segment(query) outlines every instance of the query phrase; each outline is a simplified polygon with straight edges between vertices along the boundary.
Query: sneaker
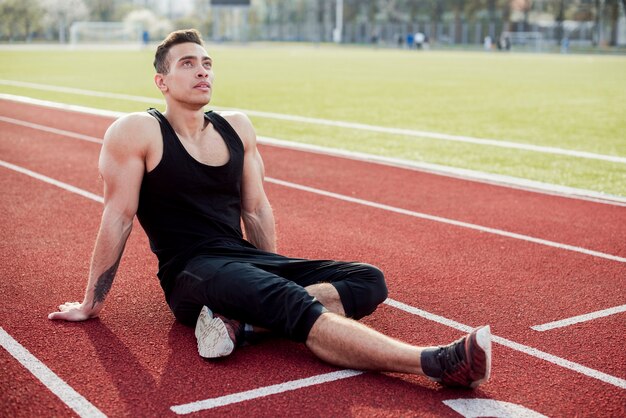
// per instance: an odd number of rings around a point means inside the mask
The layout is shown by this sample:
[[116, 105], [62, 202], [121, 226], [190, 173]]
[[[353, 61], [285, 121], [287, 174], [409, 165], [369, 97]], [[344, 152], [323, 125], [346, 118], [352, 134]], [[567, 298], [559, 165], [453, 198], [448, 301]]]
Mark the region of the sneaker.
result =
[[201, 311], [196, 324], [195, 333], [197, 340], [199, 356], [206, 358], [215, 358], [227, 356], [231, 354], [237, 344], [237, 331], [240, 327], [239, 321], [229, 320], [220, 315], [214, 315], [208, 307], [204, 306]]
[[491, 368], [491, 335], [489, 325], [476, 329], [466, 336], [446, 346], [442, 347], [437, 356], [443, 371], [440, 379], [435, 379], [445, 386], [452, 387], [456, 387], [475, 388], [489, 379]]

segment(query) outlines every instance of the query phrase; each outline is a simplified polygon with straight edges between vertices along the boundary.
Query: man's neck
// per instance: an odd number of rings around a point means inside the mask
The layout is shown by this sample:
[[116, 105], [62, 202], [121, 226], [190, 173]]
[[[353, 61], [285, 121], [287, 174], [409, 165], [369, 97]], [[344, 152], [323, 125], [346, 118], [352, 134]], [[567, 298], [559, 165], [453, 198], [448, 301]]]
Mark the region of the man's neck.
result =
[[168, 103], [164, 115], [167, 119], [178, 135], [190, 140], [197, 139], [201, 137], [206, 125], [203, 107], [183, 107], [175, 105], [172, 105]]

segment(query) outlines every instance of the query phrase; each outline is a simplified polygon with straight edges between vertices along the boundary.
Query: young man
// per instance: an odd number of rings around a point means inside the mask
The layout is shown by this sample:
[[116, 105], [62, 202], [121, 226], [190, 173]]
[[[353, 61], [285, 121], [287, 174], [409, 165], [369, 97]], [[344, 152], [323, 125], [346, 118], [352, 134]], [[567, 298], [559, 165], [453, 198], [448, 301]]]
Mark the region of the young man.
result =
[[[415, 347], [386, 336], [355, 321], [371, 313], [388, 297], [382, 272], [367, 264], [287, 258], [276, 254], [274, 217], [263, 187], [264, 166], [256, 145], [255, 132], [248, 118], [239, 112], [205, 113], [203, 109], [211, 99], [214, 77], [211, 61], [196, 30], [172, 32], [159, 46], [155, 58], [155, 83], [165, 97], [167, 110], [163, 115], [156, 110], [124, 116], [112, 124], [105, 135], [99, 166], [104, 183], [104, 207], [83, 302], [68, 302], [49, 315], [50, 319], [79, 321], [98, 316], [112, 283], [136, 214], [159, 261], [159, 276], [167, 302], [178, 320], [195, 328], [200, 356], [212, 358], [228, 355], [249, 336], [253, 326], [302, 342], [319, 358], [335, 365], [356, 369], [421, 374], [449, 386], [475, 387], [489, 379], [491, 360], [491, 336], [488, 326], [477, 329], [462, 339], [443, 347]], [[242, 220], [247, 240], [243, 239]]]

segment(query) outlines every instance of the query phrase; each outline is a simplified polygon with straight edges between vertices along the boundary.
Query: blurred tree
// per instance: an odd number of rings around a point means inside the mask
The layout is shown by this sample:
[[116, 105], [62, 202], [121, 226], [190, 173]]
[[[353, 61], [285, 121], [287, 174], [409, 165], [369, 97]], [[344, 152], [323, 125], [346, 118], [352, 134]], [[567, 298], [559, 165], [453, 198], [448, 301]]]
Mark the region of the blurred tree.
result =
[[172, 29], [172, 23], [167, 19], [155, 15], [151, 10], [145, 9], [136, 9], [128, 14], [124, 19], [124, 22], [129, 25], [134, 27], [138, 26], [143, 30], [147, 30], [151, 39], [163, 39]]
[[531, 9], [533, 4], [532, 0], [517, 0], [514, 4], [515, 10], [521, 13], [523, 17], [522, 24], [522, 31], [529, 31], [529, 17]]
[[[394, 33], [428, 29], [430, 38], [437, 41], [437, 35], [448, 31], [440, 31], [441, 25], [454, 25], [454, 42], [462, 42], [465, 25], [481, 24], [470, 35], [481, 32], [497, 36], [500, 32], [516, 30], [528, 31], [539, 13], [544, 20], [552, 14], [556, 25], [557, 43], [565, 36], [564, 22], [571, 20], [582, 22], [595, 21], [595, 41], [613, 45], [617, 43], [619, 17], [626, 8], [626, 0], [343, 0], [343, 21], [359, 39], [370, 29], [366, 36], [377, 36], [382, 25], [392, 24]], [[16, 39], [32, 32], [42, 17], [43, 11], [37, 12], [36, 3], [42, 3], [42, 9], [48, 11], [43, 21], [49, 31], [52, 26], [58, 31], [60, 40], [73, 20], [86, 19], [97, 21], [121, 21], [141, 4], [145, 10], [163, 0], [0, 0], [0, 37]], [[336, 0], [251, 0], [252, 6], [247, 18], [251, 28], [258, 36], [270, 36], [276, 39], [299, 39], [313, 41], [329, 41], [335, 24]], [[194, 5], [193, 13], [174, 22], [174, 27], [189, 26], [201, 26], [208, 30], [212, 23], [210, 0], [192, 0]], [[152, 8], [153, 13], [158, 13], [157, 8]]]
[[33, 32], [37, 30], [40, 26], [42, 16], [42, 12], [39, 7], [37, 0], [0, 0], [0, 37], [6, 38], [10, 41], [25, 39], [29, 41]]
[[557, 26], [556, 37], [556, 41], [557, 45], [561, 45], [564, 35], [564, 31], [563, 26], [565, 18], [565, 0], [554, 0], [553, 4], [554, 10], [555, 19]]
[[59, 42], [64, 43], [66, 42], [68, 30], [72, 23], [76, 21], [84, 20], [88, 17], [89, 12], [83, 0], [40, 0], [41, 7], [45, 11], [44, 24], [49, 30], [53, 30], [58, 27], [58, 36]]
[[[610, 33], [609, 46], [616, 46], [618, 41], [618, 30], [620, 14], [620, 0], [607, 0], [604, 2], [608, 10], [608, 15], [611, 29]], [[622, 9], [626, 15], [626, 0], [621, 0]]]
[[113, 21], [116, 16], [115, 12], [118, 1], [117, 3], [115, 0], [85, 0], [85, 3], [89, 11], [89, 16], [90, 20], [95, 21]]
[[198, 29], [202, 34], [203, 30], [203, 21], [198, 16], [194, 15], [187, 15], [189, 16], [182, 17], [175, 20], [172, 24], [172, 29], [175, 30], [193, 28]]
[[115, 7], [113, 16], [112, 21], [123, 21], [127, 15], [133, 11], [142, 9], [133, 3], [128, 3], [124, 2], [119, 4]]
[[458, 43], [462, 41], [462, 24], [465, 17], [465, 10], [468, 2], [465, 0], [450, 0], [449, 5], [452, 10], [454, 17], [455, 37], [453, 42]]

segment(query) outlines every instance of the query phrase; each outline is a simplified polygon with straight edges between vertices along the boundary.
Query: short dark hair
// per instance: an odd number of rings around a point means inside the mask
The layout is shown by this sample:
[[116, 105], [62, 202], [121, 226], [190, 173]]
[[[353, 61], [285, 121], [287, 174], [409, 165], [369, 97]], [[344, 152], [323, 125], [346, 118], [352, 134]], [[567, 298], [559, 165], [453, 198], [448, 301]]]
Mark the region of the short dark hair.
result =
[[195, 29], [184, 29], [175, 31], [169, 34], [158, 46], [155, 54], [155, 58], [153, 64], [157, 73], [163, 74], [167, 74], [169, 70], [168, 54], [170, 49], [175, 45], [189, 42], [204, 46], [204, 44], [200, 32]]

